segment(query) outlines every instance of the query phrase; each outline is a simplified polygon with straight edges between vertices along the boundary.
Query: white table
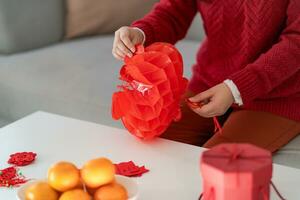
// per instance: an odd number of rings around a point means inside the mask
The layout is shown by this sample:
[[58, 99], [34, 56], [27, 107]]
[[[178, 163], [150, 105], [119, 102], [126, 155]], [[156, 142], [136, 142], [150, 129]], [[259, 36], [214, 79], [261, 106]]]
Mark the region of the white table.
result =
[[[201, 190], [201, 179], [199, 169], [199, 160], [202, 148], [169, 141], [162, 139], [158, 139], [148, 142], [144, 142], [137, 139], [130, 135], [126, 131], [101, 125], [68, 118], [43, 112], [37, 112], [12, 124], [0, 129], [0, 168], [7, 167], [6, 161], [11, 153], [21, 151], [32, 151], [37, 152], [38, 156], [36, 162], [29, 166], [22, 168], [22, 172], [29, 178], [45, 178], [48, 167], [52, 164], [58, 161], [63, 160], [71, 161], [80, 166], [87, 160], [99, 157], [107, 157], [114, 162], [128, 161], [132, 159], [135, 162], [140, 165], [145, 165], [151, 171], [136, 180], [139, 184], [141, 194], [140, 195], [140, 200], [190, 200], [197, 199]], [[288, 200], [300, 200], [300, 170], [282, 166], [275, 165], [273, 181]], [[0, 200], [11, 200], [15, 199], [16, 189], [0, 189]], [[272, 193], [272, 199], [278, 199]]]

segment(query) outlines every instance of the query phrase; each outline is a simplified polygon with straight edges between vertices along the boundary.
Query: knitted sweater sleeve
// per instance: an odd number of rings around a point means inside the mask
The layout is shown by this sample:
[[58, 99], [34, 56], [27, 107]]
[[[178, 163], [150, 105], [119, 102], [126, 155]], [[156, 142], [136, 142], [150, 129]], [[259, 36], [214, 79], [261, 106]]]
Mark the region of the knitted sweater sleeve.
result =
[[281, 34], [278, 43], [274, 44], [268, 51], [260, 56], [255, 62], [248, 65], [243, 69], [231, 75], [228, 79], [231, 79], [236, 85], [242, 97], [244, 104], [269, 93], [273, 89], [278, 86], [291, 77], [300, 69], [300, 4], [298, 0], [290, 0], [290, 2], [287, 11], [287, 16], [286, 27]]
[[166, 42], [174, 44], [179, 40], [184, 38], [191, 23], [196, 13], [197, 9], [197, 5], [196, 0], [162, 0], [155, 5], [152, 11], [143, 18], [133, 23], [132, 26], [137, 27], [143, 30], [145, 34], [146, 38], [145, 45], [148, 45], [154, 42]]

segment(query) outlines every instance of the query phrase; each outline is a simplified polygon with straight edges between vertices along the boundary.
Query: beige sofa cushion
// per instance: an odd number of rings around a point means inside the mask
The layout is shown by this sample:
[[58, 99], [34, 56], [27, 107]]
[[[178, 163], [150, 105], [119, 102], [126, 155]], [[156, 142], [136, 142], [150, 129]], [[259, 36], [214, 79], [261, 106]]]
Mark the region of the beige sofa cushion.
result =
[[67, 14], [66, 15], [66, 28], [65, 37], [68, 39], [81, 36], [91, 35], [114, 32], [116, 30], [121, 26], [128, 25], [133, 21], [144, 16], [146, 13], [150, 11], [154, 3], [159, 0], [149, 0], [145, 1], [139, 0], [77, 0], [67, 0], [66, 3]]

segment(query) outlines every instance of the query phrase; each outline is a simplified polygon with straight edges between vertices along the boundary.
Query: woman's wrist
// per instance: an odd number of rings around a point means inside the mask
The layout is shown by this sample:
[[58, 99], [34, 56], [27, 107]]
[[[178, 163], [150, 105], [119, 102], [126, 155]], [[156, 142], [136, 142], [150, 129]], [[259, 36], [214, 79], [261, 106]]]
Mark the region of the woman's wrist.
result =
[[234, 103], [238, 105], [238, 106], [242, 106], [243, 105], [243, 101], [241, 97], [240, 93], [237, 87], [233, 81], [229, 79], [226, 79], [224, 82], [229, 88], [230, 89], [232, 94], [234, 98]]

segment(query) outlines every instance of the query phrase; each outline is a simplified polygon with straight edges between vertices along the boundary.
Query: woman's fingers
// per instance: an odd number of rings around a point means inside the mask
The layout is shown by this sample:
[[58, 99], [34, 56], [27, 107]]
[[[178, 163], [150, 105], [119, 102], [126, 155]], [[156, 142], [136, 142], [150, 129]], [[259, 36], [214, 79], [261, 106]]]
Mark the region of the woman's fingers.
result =
[[117, 47], [118, 43], [117, 45], [119, 39], [117, 33], [116, 31], [113, 43], [112, 53], [114, 57], [120, 60], [122, 60], [122, 56], [117, 52]]
[[209, 102], [209, 101], [213, 95], [213, 91], [210, 89], [208, 90], [207, 90], [194, 96], [189, 98], [190, 101], [193, 102], [203, 102], [204, 104], [208, 102]]
[[118, 48], [121, 52], [122, 51], [123, 54], [129, 56], [127, 57], [132, 57], [133, 53], [129, 50], [121, 40], [120, 39], [117, 43], [117, 50]]
[[214, 110], [215, 106], [213, 102], [212, 102], [204, 105], [200, 108], [198, 108], [194, 109], [194, 113], [195, 112], [201, 116], [204, 117], [208, 118], [216, 116], [215, 109]]
[[118, 59], [125, 59], [123, 58], [127, 55], [128, 57], [132, 57], [133, 53], [129, 50], [121, 40], [119, 35], [120, 34], [116, 32], [116, 34], [113, 45], [113, 49], [112, 52], [114, 56]]
[[135, 47], [133, 43], [130, 39], [130, 34], [128, 30], [123, 30], [125, 31], [121, 31], [120, 34], [120, 39], [123, 43], [125, 47], [129, 50], [131, 54], [135, 52]]
[[201, 104], [203, 105], [198, 108], [193, 109], [193, 111], [200, 115], [200, 116], [210, 118], [208, 117], [213, 117], [216, 115], [215, 108], [216, 107], [214, 102], [213, 99], [214, 93], [212, 89], [209, 89], [190, 98], [188, 99], [192, 102], [203, 103]]
[[113, 44], [112, 54], [118, 59], [124, 59], [125, 56], [132, 57], [134, 53], [136, 50], [135, 45], [137, 44], [141, 44], [144, 40], [144, 33], [139, 30], [135, 28], [124, 26], [115, 32], [115, 36]]
[[117, 47], [115, 48], [114, 48], [112, 53], [114, 57], [118, 59], [119, 60], [123, 60], [124, 58], [124, 53], [123, 55], [122, 51], [120, 51]]
[[196, 111], [198, 114], [204, 117], [208, 117], [207, 118], [216, 116], [215, 107], [216, 106], [212, 103], [207, 103], [209, 104], [206, 104], [199, 109], [199, 107]]

